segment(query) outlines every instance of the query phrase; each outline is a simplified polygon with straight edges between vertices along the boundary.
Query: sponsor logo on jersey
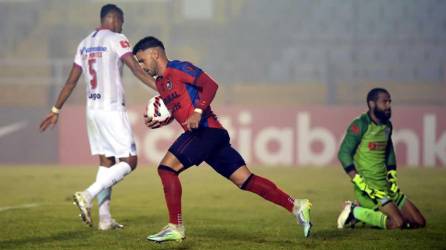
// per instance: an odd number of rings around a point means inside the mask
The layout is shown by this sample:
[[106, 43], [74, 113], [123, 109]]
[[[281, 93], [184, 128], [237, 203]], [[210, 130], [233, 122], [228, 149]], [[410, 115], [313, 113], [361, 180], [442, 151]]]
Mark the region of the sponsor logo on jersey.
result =
[[93, 100], [97, 100], [101, 99], [101, 94], [99, 93], [91, 93], [88, 97], [88, 98]]
[[387, 143], [385, 142], [369, 142], [368, 145], [369, 150], [372, 151], [381, 151], [385, 150], [385, 149], [387, 145]]
[[96, 47], [83, 47], [80, 52], [82, 56], [85, 53], [90, 53], [103, 52], [107, 51], [107, 47], [98, 46]]
[[179, 97], [181, 96], [176, 92], [172, 92], [174, 93], [169, 94], [167, 97], [163, 98], [163, 100], [166, 106], [174, 100]]
[[[90, 59], [95, 58], [101, 58], [102, 56], [102, 52], [97, 52], [93, 53], [90, 53], [83, 56], [84, 60], [86, 58]], [[88, 54], [88, 58], [87, 56]]]

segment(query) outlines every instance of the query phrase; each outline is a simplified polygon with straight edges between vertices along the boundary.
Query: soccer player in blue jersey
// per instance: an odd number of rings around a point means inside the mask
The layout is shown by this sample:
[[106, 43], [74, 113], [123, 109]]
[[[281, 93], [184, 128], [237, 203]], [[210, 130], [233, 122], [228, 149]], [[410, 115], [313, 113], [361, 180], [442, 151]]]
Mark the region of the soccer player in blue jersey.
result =
[[[155, 37], [145, 37], [134, 46], [133, 52], [144, 69], [150, 75], [157, 77], [156, 86], [164, 102], [173, 116], [181, 125], [185, 132], [179, 136], [171, 146], [158, 167], [158, 173], [161, 179], [164, 190], [165, 198], [169, 214], [169, 223], [159, 233], [147, 236], [148, 240], [159, 242], [168, 241], [180, 241], [185, 238], [185, 229], [182, 221], [181, 204], [182, 187], [178, 174], [194, 165], [199, 165], [204, 161], [220, 174], [228, 179], [241, 189], [255, 193], [267, 200], [283, 207], [295, 216], [298, 223], [303, 225], [305, 238], [309, 236], [311, 227], [310, 216], [311, 204], [308, 199], [295, 199], [283, 191], [268, 179], [261, 177], [250, 172], [241, 156], [231, 145], [228, 133], [219, 122], [210, 105], [218, 88], [217, 83], [199, 68], [188, 62], [176, 60], [172, 61], [168, 60], [163, 43]], [[146, 125], [155, 129], [161, 125], [157, 122], [151, 121], [146, 118]]]

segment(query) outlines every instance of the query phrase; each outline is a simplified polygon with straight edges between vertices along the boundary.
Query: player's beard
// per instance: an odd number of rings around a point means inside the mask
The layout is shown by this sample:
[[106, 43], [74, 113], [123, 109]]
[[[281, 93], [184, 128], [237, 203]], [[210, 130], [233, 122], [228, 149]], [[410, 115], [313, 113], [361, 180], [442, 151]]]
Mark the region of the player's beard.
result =
[[375, 108], [373, 112], [374, 112], [374, 114], [380, 121], [384, 123], [388, 121], [391, 117], [391, 108], [390, 108], [387, 110], [380, 110], [379, 108]]

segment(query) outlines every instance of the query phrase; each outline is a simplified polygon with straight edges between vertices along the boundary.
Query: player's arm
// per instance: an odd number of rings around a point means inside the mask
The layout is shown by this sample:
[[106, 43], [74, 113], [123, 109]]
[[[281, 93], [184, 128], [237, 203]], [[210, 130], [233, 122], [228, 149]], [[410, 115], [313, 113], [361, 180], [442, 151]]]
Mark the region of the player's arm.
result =
[[195, 105], [196, 108], [203, 110], [203, 111], [207, 109], [207, 108], [213, 100], [215, 96], [218, 89], [218, 85], [207, 73], [203, 72], [195, 79], [194, 85], [198, 87], [200, 91], [199, 93], [199, 97], [196, 104]]
[[121, 57], [121, 60], [127, 65], [134, 75], [146, 85], [156, 91], [157, 91], [155, 81], [151, 76], [146, 73], [134, 57], [132, 53], [127, 53]]
[[389, 180], [390, 186], [390, 191], [396, 193], [400, 191], [398, 185], [396, 159], [396, 157], [393, 143], [392, 138], [393, 128], [391, 125], [391, 131], [389, 137], [389, 139], [386, 150], [386, 157], [387, 177], [388, 182]]
[[368, 186], [362, 176], [357, 173], [354, 163], [353, 157], [361, 140], [362, 136], [365, 132], [366, 128], [366, 124], [363, 124], [360, 119], [355, 119], [352, 123], [347, 130], [346, 134], [341, 144], [340, 149], [338, 153], [338, 158], [347, 174], [350, 176], [352, 183], [362, 191], [367, 194], [370, 198], [377, 201], [379, 199], [384, 197], [385, 193], [379, 190], [374, 189]]
[[119, 34], [115, 33], [115, 35], [110, 37], [109, 44], [112, 50], [117, 53], [119, 57], [129, 68], [134, 75], [146, 85], [156, 91], [155, 80], [145, 72], [135, 58], [130, 47], [130, 44], [127, 38], [124, 34]]
[[218, 84], [210, 77], [204, 72], [201, 72], [195, 79], [192, 84], [199, 89], [198, 99], [195, 104], [195, 108], [193, 113], [191, 115], [186, 121], [186, 125], [189, 130], [193, 128], [198, 128], [202, 115], [203, 111], [205, 111], [213, 100], [216, 94], [218, 88]]
[[82, 69], [78, 64], [73, 64], [73, 65], [64, 86], [60, 92], [56, 102], [52, 108], [50, 113], [46, 116], [40, 124], [40, 132], [44, 132], [49, 126], [53, 127], [57, 124], [59, 112], [62, 107], [76, 86], [79, 79], [82, 73]]
[[345, 171], [349, 176], [353, 178], [356, 173], [356, 169], [354, 163], [353, 157], [361, 141], [362, 136], [364, 132], [363, 125], [359, 119], [355, 119], [350, 125], [347, 130], [340, 147], [338, 153], [338, 158], [341, 164]]

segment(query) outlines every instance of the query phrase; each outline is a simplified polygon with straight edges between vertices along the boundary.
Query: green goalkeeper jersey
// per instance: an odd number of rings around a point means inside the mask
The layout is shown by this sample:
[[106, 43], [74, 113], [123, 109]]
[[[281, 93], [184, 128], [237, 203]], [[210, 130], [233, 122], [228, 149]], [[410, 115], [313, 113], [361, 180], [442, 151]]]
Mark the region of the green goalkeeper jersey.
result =
[[393, 145], [391, 138], [392, 132], [392, 125], [390, 121], [384, 124], [377, 124], [371, 120], [367, 112], [352, 121], [347, 130], [338, 153], [338, 157], [342, 165], [347, 172], [354, 167], [359, 174], [363, 177], [365, 181], [370, 187], [385, 191], [388, 189], [388, 183], [386, 178], [388, 169], [397, 167]]

